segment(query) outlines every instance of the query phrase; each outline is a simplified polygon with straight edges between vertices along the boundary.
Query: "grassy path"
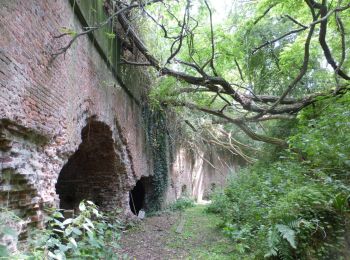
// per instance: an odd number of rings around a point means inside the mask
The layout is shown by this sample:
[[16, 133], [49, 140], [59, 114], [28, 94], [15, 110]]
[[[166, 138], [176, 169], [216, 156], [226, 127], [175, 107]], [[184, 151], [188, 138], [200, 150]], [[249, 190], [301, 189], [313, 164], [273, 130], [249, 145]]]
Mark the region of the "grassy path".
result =
[[121, 241], [123, 252], [127, 254], [130, 258], [140, 260], [147, 259], [232, 259], [229, 255], [232, 249], [230, 240], [226, 239], [217, 227], [219, 220], [215, 215], [204, 212], [205, 206], [197, 206], [187, 209], [183, 212], [171, 212], [164, 213], [159, 216], [150, 217], [144, 220], [141, 225], [129, 230], [123, 234]]

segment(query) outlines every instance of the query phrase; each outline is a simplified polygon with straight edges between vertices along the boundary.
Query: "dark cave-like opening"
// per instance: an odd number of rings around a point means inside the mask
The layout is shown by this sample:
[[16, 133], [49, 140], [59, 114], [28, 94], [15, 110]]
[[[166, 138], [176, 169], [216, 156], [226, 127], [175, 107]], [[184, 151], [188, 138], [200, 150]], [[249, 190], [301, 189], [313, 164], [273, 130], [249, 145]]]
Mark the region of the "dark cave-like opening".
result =
[[129, 193], [129, 203], [131, 211], [136, 215], [138, 215], [139, 211], [145, 207], [145, 197], [146, 193], [145, 192], [145, 188], [143, 179], [142, 179], [138, 181], [134, 187]]
[[82, 142], [79, 146], [78, 150], [71, 156], [60, 172], [56, 187], [56, 191], [60, 199], [60, 208], [68, 210], [77, 209], [83, 199], [92, 201], [103, 210], [111, 210], [119, 207], [121, 194], [119, 185], [120, 185], [119, 177], [123, 169], [121, 162], [115, 151], [114, 142], [111, 131], [109, 126], [101, 122], [92, 120], [82, 129]]

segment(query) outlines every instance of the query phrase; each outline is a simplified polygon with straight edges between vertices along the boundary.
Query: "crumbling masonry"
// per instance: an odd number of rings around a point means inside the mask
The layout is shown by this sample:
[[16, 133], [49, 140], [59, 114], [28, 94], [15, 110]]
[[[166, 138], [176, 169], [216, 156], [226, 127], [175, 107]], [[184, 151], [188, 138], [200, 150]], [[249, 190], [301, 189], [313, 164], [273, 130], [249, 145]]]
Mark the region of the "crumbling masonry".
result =
[[[103, 0], [80, 1], [58, 0], [10, 0], [0, 0], [0, 183], [0, 206], [12, 210], [24, 220], [22, 234], [27, 226], [42, 226], [43, 210], [45, 206], [54, 206], [73, 210], [82, 199], [90, 199], [100, 206], [104, 211], [122, 207], [126, 213], [130, 213], [129, 193], [143, 176], [142, 186], [150, 182], [154, 172], [154, 156], [149, 145], [143, 117], [143, 105], [149, 82], [146, 76], [136, 69], [118, 67], [118, 40], [104, 37], [103, 30], [89, 37], [80, 37], [65, 54], [53, 59], [52, 54], [67, 43], [67, 37], [54, 38], [62, 32], [64, 27], [80, 32], [83, 25], [100, 21], [104, 17]], [[215, 152], [210, 152], [217, 169], [212, 169], [201, 159], [205, 154], [200, 157], [193, 156], [179, 145], [167, 150], [167, 159], [168, 185], [162, 201], [166, 203], [184, 194], [202, 197], [205, 190], [224, 182], [225, 176], [217, 175], [215, 171], [227, 172], [228, 168], [217, 161]], [[151, 186], [141, 188], [147, 192], [152, 192]], [[150, 196], [144, 193], [142, 198]]]

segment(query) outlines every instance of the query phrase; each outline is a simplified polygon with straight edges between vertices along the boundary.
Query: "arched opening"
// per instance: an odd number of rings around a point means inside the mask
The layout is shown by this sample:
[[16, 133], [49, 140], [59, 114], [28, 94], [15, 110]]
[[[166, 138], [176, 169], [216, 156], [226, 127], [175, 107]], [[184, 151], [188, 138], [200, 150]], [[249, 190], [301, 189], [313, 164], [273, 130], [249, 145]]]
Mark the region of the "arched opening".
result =
[[209, 188], [208, 186], [204, 191], [203, 196], [203, 200], [210, 200], [212, 195], [213, 195], [216, 189], [217, 185], [216, 183], [211, 183]]
[[78, 208], [79, 203], [84, 199], [93, 201], [97, 205], [103, 210], [111, 210], [120, 207], [122, 192], [119, 179], [121, 174], [126, 172], [119, 157], [115, 151], [114, 142], [109, 126], [101, 122], [92, 120], [82, 129], [82, 142], [77, 150], [69, 159], [60, 172], [56, 187], [56, 191], [60, 199], [60, 208], [69, 210]]
[[183, 186], [182, 184], [181, 191], [181, 196], [187, 196], [188, 195], [187, 192], [187, 186], [185, 183]]
[[158, 198], [156, 194], [155, 193], [155, 189], [154, 184], [152, 178], [152, 176], [148, 177], [143, 177], [139, 180], [136, 183], [132, 190], [129, 191], [129, 202], [130, 210], [137, 216], [139, 212], [142, 208], [145, 212], [150, 211], [154, 210], [154, 205], [156, 202]]
[[143, 183], [142, 180], [138, 180], [134, 188], [129, 192], [129, 203], [131, 211], [136, 215], [138, 215], [139, 211], [145, 206], [145, 188]]

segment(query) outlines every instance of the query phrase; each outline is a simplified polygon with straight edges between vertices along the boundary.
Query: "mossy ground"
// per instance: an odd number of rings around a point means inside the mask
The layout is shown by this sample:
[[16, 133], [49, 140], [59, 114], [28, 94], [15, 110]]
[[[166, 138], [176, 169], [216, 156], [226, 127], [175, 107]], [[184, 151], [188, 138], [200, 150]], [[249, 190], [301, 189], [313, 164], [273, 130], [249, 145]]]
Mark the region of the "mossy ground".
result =
[[[230, 255], [232, 251], [231, 242], [221, 232], [217, 226], [220, 220], [217, 216], [205, 211], [205, 206], [198, 205], [181, 212], [165, 212], [159, 215], [145, 219], [141, 225], [126, 232], [122, 238], [122, 243], [123, 253], [127, 253], [131, 259], [234, 259]], [[180, 233], [178, 228], [182, 221], [183, 227]]]

